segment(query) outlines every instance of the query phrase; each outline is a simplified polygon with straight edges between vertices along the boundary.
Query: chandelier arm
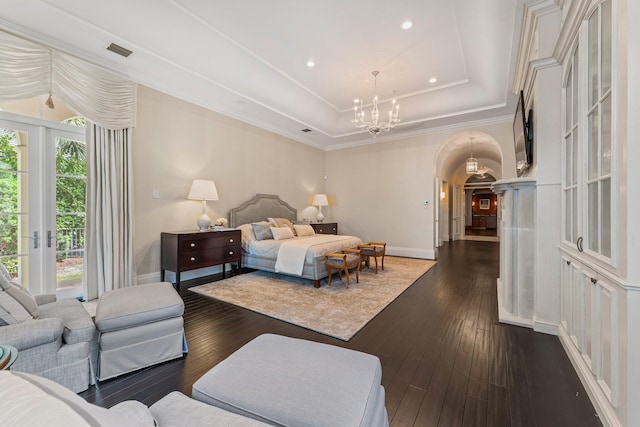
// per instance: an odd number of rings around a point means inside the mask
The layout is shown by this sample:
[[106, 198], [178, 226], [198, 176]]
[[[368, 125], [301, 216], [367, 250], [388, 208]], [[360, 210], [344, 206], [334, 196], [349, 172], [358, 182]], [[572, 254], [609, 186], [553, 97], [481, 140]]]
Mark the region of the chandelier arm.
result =
[[380, 72], [376, 70], [372, 72], [374, 79], [374, 96], [370, 113], [371, 117], [370, 121], [366, 121], [366, 115], [362, 98], [355, 101], [356, 105], [354, 107], [354, 118], [350, 121], [359, 129], [365, 129], [374, 137], [382, 131], [388, 131], [401, 121], [399, 117], [399, 105], [396, 104], [394, 98], [391, 108], [388, 121], [380, 121], [379, 99], [377, 93], [377, 76]]

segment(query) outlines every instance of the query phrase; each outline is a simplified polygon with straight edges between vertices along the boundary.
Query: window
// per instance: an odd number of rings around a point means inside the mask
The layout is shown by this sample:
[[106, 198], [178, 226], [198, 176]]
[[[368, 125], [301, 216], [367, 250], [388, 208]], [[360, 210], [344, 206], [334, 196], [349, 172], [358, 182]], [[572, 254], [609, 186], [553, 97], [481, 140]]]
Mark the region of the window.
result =
[[565, 242], [575, 243], [582, 238], [585, 243], [579, 247], [595, 257], [611, 262], [613, 255], [613, 224], [612, 181], [614, 177], [612, 166], [612, 157], [614, 142], [612, 135], [612, 43], [612, 22], [611, 1], [606, 1], [598, 6], [583, 25], [578, 46], [569, 60], [564, 85], [564, 128], [563, 153], [564, 159], [563, 188], [563, 210], [564, 214], [563, 237]]
[[579, 73], [578, 58], [578, 51], [577, 48], [570, 61], [569, 70], [565, 85], [565, 124], [564, 147], [564, 177], [563, 182], [565, 219], [564, 224], [564, 240], [571, 242], [576, 242], [578, 238], [578, 147], [579, 140], [578, 123], [578, 77]]

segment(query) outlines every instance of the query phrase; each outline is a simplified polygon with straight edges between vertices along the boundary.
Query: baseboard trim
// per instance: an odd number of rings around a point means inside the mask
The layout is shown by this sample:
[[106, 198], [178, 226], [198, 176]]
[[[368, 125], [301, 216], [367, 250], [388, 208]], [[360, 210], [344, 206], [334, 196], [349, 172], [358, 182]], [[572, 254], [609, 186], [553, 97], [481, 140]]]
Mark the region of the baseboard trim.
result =
[[499, 322], [518, 326], [525, 327], [533, 329], [534, 328], [534, 324], [532, 320], [515, 316], [508, 313], [501, 309], [499, 309]]
[[538, 320], [534, 318], [533, 327], [534, 331], [551, 335], [558, 336], [558, 325], [548, 322]]
[[[222, 266], [214, 266], [200, 269], [182, 272], [180, 278], [181, 282], [210, 275], [218, 274], [222, 272]], [[155, 273], [150, 273], [137, 275], [137, 283], [142, 284], [160, 282], [161, 280], [161, 275], [160, 271]], [[175, 273], [168, 271], [165, 274], [165, 281], [173, 283], [175, 282]], [[228, 264], [227, 271], [230, 271], [232, 265]]]
[[510, 324], [517, 326], [532, 328], [534, 324], [532, 319], [523, 318], [512, 314], [503, 309], [502, 300], [502, 282], [501, 278], [497, 278], [497, 286], [498, 318], [499, 322], [503, 323]]
[[137, 275], [137, 283], [139, 284], [143, 284], [159, 282], [161, 281], [161, 276], [159, 272], [157, 273], [151, 273], [139, 275]]
[[435, 255], [435, 251], [432, 249], [423, 249], [399, 247], [386, 246], [386, 254], [392, 256], [396, 256], [414, 258], [434, 260], [436, 259]]
[[600, 418], [600, 420], [605, 427], [622, 427], [622, 425], [609, 401], [600, 388], [592, 374], [589, 368], [584, 362], [580, 353], [573, 343], [567, 332], [563, 327], [558, 327], [558, 335], [561, 343], [585, 389]]

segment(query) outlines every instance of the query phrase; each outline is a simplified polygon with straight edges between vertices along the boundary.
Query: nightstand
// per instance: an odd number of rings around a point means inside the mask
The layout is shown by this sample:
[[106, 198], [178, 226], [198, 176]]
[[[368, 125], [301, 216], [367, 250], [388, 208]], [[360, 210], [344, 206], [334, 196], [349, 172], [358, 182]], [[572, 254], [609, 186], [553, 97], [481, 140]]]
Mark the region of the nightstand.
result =
[[338, 226], [337, 222], [332, 222], [327, 223], [312, 223], [310, 224], [314, 230], [316, 234], [333, 234], [337, 235], [338, 233]]
[[161, 280], [165, 281], [165, 270], [176, 272], [176, 290], [180, 290], [180, 272], [219, 265], [222, 265], [223, 279], [225, 275], [225, 263], [237, 264], [237, 272], [241, 273], [241, 231], [236, 229], [227, 229], [223, 230], [198, 232], [161, 232]]

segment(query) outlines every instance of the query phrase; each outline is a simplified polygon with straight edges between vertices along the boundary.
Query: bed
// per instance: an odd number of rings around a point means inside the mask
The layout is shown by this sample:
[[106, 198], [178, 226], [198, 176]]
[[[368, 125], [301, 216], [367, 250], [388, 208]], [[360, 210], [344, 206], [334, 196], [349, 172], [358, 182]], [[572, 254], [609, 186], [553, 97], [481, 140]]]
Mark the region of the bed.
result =
[[[331, 235], [321, 235], [298, 237], [283, 240], [265, 239], [255, 239], [255, 233], [251, 239], [251, 224], [264, 222], [271, 218], [282, 218], [297, 223], [297, 210], [281, 199], [277, 195], [257, 194], [253, 198], [237, 207], [230, 210], [229, 218], [231, 227], [239, 228], [243, 231], [242, 252], [242, 266], [255, 269], [296, 276], [311, 280], [317, 289], [320, 285], [320, 280], [327, 277], [324, 254], [328, 252], [338, 252], [343, 249], [356, 247], [363, 242], [355, 236]], [[286, 268], [292, 262], [283, 261], [284, 256], [278, 257], [278, 253], [293, 252], [304, 253], [304, 261], [300, 260], [299, 264], [301, 268], [294, 273], [283, 270], [283, 264]]]

